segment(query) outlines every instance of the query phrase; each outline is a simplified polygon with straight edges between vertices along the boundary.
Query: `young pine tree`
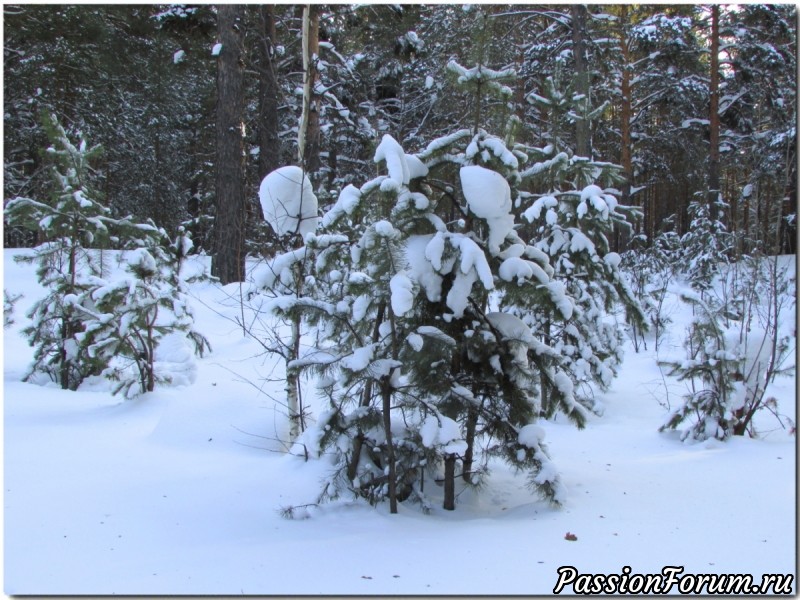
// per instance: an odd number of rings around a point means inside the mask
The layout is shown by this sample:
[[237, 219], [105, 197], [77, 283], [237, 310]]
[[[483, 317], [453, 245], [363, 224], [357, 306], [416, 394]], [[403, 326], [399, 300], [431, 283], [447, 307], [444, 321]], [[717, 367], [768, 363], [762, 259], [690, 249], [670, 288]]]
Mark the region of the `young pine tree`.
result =
[[40, 373], [60, 384], [63, 389], [75, 390], [88, 375], [99, 373], [103, 366], [86, 354], [86, 350], [77, 340], [83, 329], [80, 307], [75, 301], [91, 287], [90, 278], [102, 272], [101, 255], [89, 249], [100, 247], [109, 238], [110, 211], [101, 204], [99, 195], [91, 184], [92, 174], [90, 164], [101, 152], [99, 145], [89, 148], [83, 139], [76, 148], [54, 115], [45, 112], [41, 121], [51, 144], [44, 153], [51, 164], [53, 191], [48, 202], [21, 197], [13, 198], [6, 207], [5, 217], [9, 225], [23, 227], [36, 232], [44, 241], [36, 247], [32, 256], [18, 257], [20, 261], [37, 263], [37, 280], [47, 291], [46, 296], [34, 304], [29, 315], [33, 322], [23, 330], [31, 345], [35, 347], [34, 360], [26, 380]]
[[[191, 329], [192, 320], [180, 275], [180, 266], [192, 243], [183, 233], [170, 247], [165, 233], [151, 224], [135, 224], [129, 218], [112, 219], [91, 185], [90, 161], [100, 153], [99, 146], [88, 149], [85, 140], [77, 147], [70, 142], [65, 131], [53, 115], [44, 115], [44, 127], [52, 144], [45, 152], [53, 161], [54, 194], [48, 203], [26, 198], [16, 198], [9, 202], [5, 213], [9, 224], [23, 226], [38, 232], [46, 240], [35, 248], [33, 255], [19, 260], [37, 263], [38, 282], [48, 291], [45, 297], [36, 303], [29, 314], [32, 323], [23, 330], [35, 348], [34, 361], [25, 380], [44, 374], [64, 389], [75, 390], [90, 375], [103, 375], [119, 382], [114, 393], [123, 389], [128, 396], [153, 390], [156, 383], [172, 380], [170, 373], [160, 373], [156, 367], [156, 350], [163, 337], [174, 332], [183, 332], [194, 343], [196, 351], [201, 352], [207, 344], [204, 338]], [[124, 248], [138, 248], [127, 259], [128, 276], [112, 280], [107, 273], [100, 249], [110, 241]]]
[[[84, 331], [77, 337], [88, 355], [106, 366], [102, 375], [115, 382], [114, 393], [123, 392], [127, 398], [155, 390], [156, 384], [192, 383], [196, 368], [191, 354], [202, 354], [209, 346], [207, 340], [193, 328], [193, 316], [180, 272], [183, 259], [191, 248], [191, 240], [181, 228], [175, 242], [170, 242], [165, 232], [150, 224], [126, 225], [136, 231], [136, 249], [124, 254], [120, 260], [125, 263], [126, 276], [110, 279], [93, 278], [91, 289], [86, 292], [87, 301], [81, 305], [93, 305], [93, 310], [83, 309]], [[168, 337], [172, 339], [169, 355], [159, 358], [159, 348]]]
[[316, 452], [332, 452], [336, 466], [322, 496], [334, 496], [347, 490], [375, 501], [387, 498], [394, 512], [397, 502], [412, 496], [428, 506], [424, 481], [438, 480], [444, 483], [444, 508], [454, 509], [457, 480], [479, 483], [493, 454], [530, 473], [531, 486], [556, 504], [561, 498], [561, 482], [544, 448], [542, 430], [533, 424], [540, 412], [539, 389], [542, 381], [548, 381], [565, 413], [582, 426], [586, 412], [575, 402], [569, 377], [544, 361], [545, 356], [557, 363], [555, 352], [535, 338], [518, 316], [492, 307], [500, 297], [513, 298], [518, 311], [538, 310], [542, 305], [567, 317], [573, 306], [561, 285], [551, 285], [546, 257], [516, 235], [512, 210], [512, 184], [518, 160], [501, 139], [479, 130], [474, 134], [465, 130], [435, 141], [419, 156], [407, 155], [395, 140], [385, 135], [374, 156], [388, 171], [359, 188], [347, 186], [322, 222], [329, 233], [306, 237], [307, 249], [314, 254], [316, 297], [276, 302], [279, 313], [302, 312], [318, 328], [320, 344], [297, 364], [316, 368], [319, 388], [328, 398], [329, 408], [306, 438]]
[[[528, 99], [534, 104], [548, 109], [550, 118], [549, 143], [542, 148], [530, 146], [521, 148], [534, 163], [519, 172], [522, 183], [536, 188], [538, 193], [526, 193], [521, 203], [522, 217], [533, 226], [534, 247], [548, 257], [553, 269], [553, 278], [562, 284], [575, 302], [574, 313], [569, 321], [559, 326], [544, 310], [530, 326], [556, 348], [567, 366], [573, 385], [582, 387], [581, 401], [589, 408], [599, 411], [601, 407], [589, 399], [593, 385], [607, 390], [622, 361], [622, 343], [625, 324], [615, 316], [618, 306], [624, 310], [626, 323], [642, 330], [647, 328], [644, 312], [620, 268], [621, 256], [611, 250], [610, 240], [616, 228], [630, 230], [633, 221], [641, 215], [637, 209], [621, 205], [612, 186], [620, 181], [620, 166], [577, 155], [567, 144], [564, 120], [578, 109], [588, 119], [596, 118], [601, 110], [588, 111], [576, 106], [584, 100], [574, 98], [572, 93], [559, 91], [552, 78], [547, 78], [542, 95], [531, 94]], [[555, 408], [548, 398], [549, 390], [545, 389], [544, 412], [552, 416]]]

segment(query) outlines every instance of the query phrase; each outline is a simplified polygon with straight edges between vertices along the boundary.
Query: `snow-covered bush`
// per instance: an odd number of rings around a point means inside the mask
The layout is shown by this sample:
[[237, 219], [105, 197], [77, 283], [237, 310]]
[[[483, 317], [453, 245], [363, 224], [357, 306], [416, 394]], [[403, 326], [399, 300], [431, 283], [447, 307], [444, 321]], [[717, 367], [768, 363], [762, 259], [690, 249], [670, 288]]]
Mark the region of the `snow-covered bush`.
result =
[[724, 307], [709, 299], [704, 300], [697, 294], [683, 294], [682, 299], [695, 307], [695, 317], [690, 327], [686, 341], [687, 359], [683, 361], [665, 362], [661, 364], [669, 368], [668, 374], [688, 383], [688, 392], [683, 406], [672, 412], [661, 430], [674, 429], [686, 419], [695, 417], [694, 422], [682, 434], [682, 439], [692, 438], [696, 440], [715, 438], [722, 440], [732, 435], [736, 420], [734, 412], [743, 406], [742, 371], [742, 358], [733, 340], [735, 331], [724, 326]]
[[[682, 439], [702, 440], [711, 437], [725, 439], [732, 435], [757, 434], [752, 424], [755, 412], [767, 408], [777, 415], [776, 407], [766, 396], [767, 387], [777, 376], [790, 373], [795, 369], [782, 366], [792, 351], [791, 342], [793, 336], [784, 331], [784, 319], [794, 295], [794, 282], [786, 268], [779, 268], [777, 257], [744, 258], [723, 277], [701, 286], [703, 297], [699, 292], [683, 294], [683, 299], [694, 307], [695, 316], [685, 343], [687, 358], [682, 361], [668, 361], [669, 374], [687, 382], [688, 390], [684, 405], [672, 413], [660, 430], [675, 429], [688, 421], [688, 427], [681, 432]], [[744, 272], [732, 277], [734, 270]], [[723, 293], [713, 293], [721, 288]]]

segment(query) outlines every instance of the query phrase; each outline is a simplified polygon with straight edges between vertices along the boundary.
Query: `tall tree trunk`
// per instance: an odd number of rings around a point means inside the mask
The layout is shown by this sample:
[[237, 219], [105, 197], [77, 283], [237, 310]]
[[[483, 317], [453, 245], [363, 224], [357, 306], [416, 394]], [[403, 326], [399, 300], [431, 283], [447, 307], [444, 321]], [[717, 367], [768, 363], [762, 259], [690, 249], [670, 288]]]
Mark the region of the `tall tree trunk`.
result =
[[[581, 4], [573, 4], [570, 8], [572, 24], [573, 53], [575, 64], [575, 91], [583, 97], [588, 112], [589, 92], [589, 74], [586, 59], [586, 51], [585, 44], [587, 7]], [[590, 135], [590, 125], [584, 112], [583, 118], [576, 120], [576, 156], [590, 157], [591, 152]]]
[[260, 25], [258, 51], [258, 71], [259, 75], [258, 104], [259, 111], [258, 130], [258, 135], [260, 150], [258, 180], [261, 181], [265, 176], [281, 166], [280, 159], [279, 120], [278, 122], [279, 92], [275, 60], [275, 44], [276, 36], [274, 10], [274, 5], [262, 5], [258, 7]]
[[709, 89], [710, 101], [710, 142], [708, 176], [708, 202], [712, 221], [716, 221], [722, 216], [718, 214], [718, 208], [717, 204], [720, 191], [720, 169], [719, 136], [720, 125], [719, 112], [719, 6], [715, 4], [711, 8], [710, 85]]
[[211, 271], [212, 275], [218, 277], [223, 285], [244, 280], [245, 268], [245, 253], [244, 248], [245, 226], [244, 175], [243, 116], [243, 85], [242, 6], [222, 4], [218, 6], [218, 35], [222, 48], [219, 54], [217, 77], [216, 138], [216, 216], [214, 226], [214, 252]]
[[620, 125], [621, 139], [621, 153], [620, 160], [625, 180], [623, 187], [623, 203], [629, 205], [629, 201], [633, 175], [632, 160], [632, 142], [631, 131], [632, 109], [632, 92], [630, 64], [631, 60], [627, 36], [627, 5], [621, 5], [621, 11], [620, 42], [623, 60], [621, 82], [621, 121]]
[[[622, 61], [620, 111], [620, 122], [621, 144], [620, 163], [622, 167], [622, 174], [625, 180], [622, 186], [622, 204], [630, 205], [633, 176], [632, 153], [632, 137], [631, 133], [632, 109], [631, 58], [627, 33], [628, 19], [627, 5], [622, 5], [620, 12], [620, 44], [622, 52]], [[629, 241], [626, 230], [619, 228], [615, 228], [619, 235], [617, 250], [624, 249]]]
[[795, 254], [797, 246], [797, 231], [796, 220], [791, 216], [796, 213], [797, 207], [797, 152], [796, 145], [787, 145], [785, 176], [785, 183], [782, 190], [784, 192], [781, 203], [782, 207], [780, 229], [780, 245], [776, 252], [778, 254]]
[[305, 172], [311, 174], [315, 173], [319, 168], [320, 136], [318, 100], [315, 95], [315, 86], [317, 78], [317, 59], [319, 51], [319, 16], [318, 7], [314, 5], [305, 5], [303, 11], [303, 59], [304, 79], [303, 104], [300, 125], [298, 129], [298, 158]]

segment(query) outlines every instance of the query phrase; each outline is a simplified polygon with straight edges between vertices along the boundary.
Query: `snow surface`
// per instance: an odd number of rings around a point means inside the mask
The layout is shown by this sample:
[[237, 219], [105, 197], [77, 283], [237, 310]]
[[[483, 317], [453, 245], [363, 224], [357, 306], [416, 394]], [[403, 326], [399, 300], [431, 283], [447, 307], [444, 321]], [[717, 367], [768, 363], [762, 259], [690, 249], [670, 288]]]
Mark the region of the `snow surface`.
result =
[[[549, 507], [526, 488], [525, 477], [497, 462], [481, 496], [459, 489], [456, 512], [441, 510], [441, 488], [427, 480], [425, 490], [436, 502], [430, 515], [403, 503], [398, 514], [350, 500], [298, 509], [296, 521], [280, 517], [281, 508], [315, 502], [328, 462], [286, 454], [279, 440], [286, 433], [281, 360], [263, 356], [260, 344], [242, 335], [239, 287], [197, 283], [189, 285], [197, 328], [209, 338], [214, 352], [199, 359], [195, 383], [184, 387], [164, 387], [130, 402], [110, 395], [107, 384], [93, 381], [77, 392], [20, 382], [33, 353], [20, 334], [29, 306], [44, 295], [31, 268], [11, 260], [20, 251], [4, 250], [4, 289], [23, 296], [14, 309], [15, 324], [4, 331], [4, 593], [43, 595], [437, 595], [541, 595], [553, 593], [559, 566], [572, 565], [582, 573], [619, 573], [627, 565], [635, 573], [659, 573], [665, 565], [681, 565], [687, 573], [751, 573], [757, 583], [763, 573], [796, 574], [796, 441], [767, 413], [756, 417], [762, 439], [735, 438], [728, 442], [680, 443], [679, 434], [656, 431], [684, 391], [682, 384], [668, 380], [668, 398], [652, 351], [635, 354], [629, 345], [621, 373], [607, 393], [596, 393], [607, 409], [602, 418], [592, 416], [582, 432], [561, 418], [520, 429], [520, 443], [534, 443], [543, 434], [566, 491], [562, 509]], [[692, 312], [673, 295], [668, 300], [672, 321], [661, 352], [682, 355], [681, 338]], [[794, 418], [795, 378], [784, 378], [766, 392], [779, 400], [781, 411]], [[304, 399], [314, 418], [325, 412], [313, 381], [304, 383]], [[190, 257], [186, 269], [208, 268], [208, 259]], [[247, 322], [268, 318], [246, 309]], [[417, 332], [426, 339], [439, 330], [428, 328]], [[436, 426], [436, 440], [449, 437]]]

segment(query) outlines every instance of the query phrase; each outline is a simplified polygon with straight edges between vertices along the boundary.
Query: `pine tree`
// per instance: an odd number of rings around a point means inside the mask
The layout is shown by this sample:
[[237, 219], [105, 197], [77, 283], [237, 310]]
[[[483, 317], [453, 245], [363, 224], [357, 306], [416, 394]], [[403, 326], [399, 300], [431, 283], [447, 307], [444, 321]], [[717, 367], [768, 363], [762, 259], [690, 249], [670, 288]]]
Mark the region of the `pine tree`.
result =
[[[490, 292], [515, 300], [518, 310], [559, 310], [568, 317], [573, 306], [560, 285], [551, 285], [546, 256], [524, 243], [513, 230], [512, 188], [519, 159], [500, 140], [479, 129], [474, 135], [464, 130], [431, 143], [423, 153], [408, 156], [395, 140], [385, 135], [375, 154], [376, 162], [385, 163], [388, 172], [359, 188], [348, 186], [322, 221], [331, 233], [306, 238], [307, 247], [315, 253], [317, 299], [280, 300], [275, 307], [280, 313], [303, 312], [320, 333], [321, 346], [297, 363], [317, 368], [330, 407], [307, 437], [317, 442], [315, 451], [333, 450], [338, 464], [322, 495], [334, 496], [347, 490], [375, 501], [388, 497], [393, 511], [396, 502], [412, 496], [428, 506], [423, 490], [426, 472], [436, 478], [439, 468], [444, 468], [445, 509], [452, 509], [457, 478], [479, 483], [489, 456], [496, 455], [529, 472], [531, 486], [555, 503], [562, 499], [559, 478], [546, 453], [542, 431], [533, 425], [539, 413], [539, 385], [547, 380], [560, 407], [581, 426], [586, 414], [574, 400], [571, 379], [546, 362], [544, 357], [556, 359], [554, 351], [536, 339], [520, 319], [509, 312], [489, 310]], [[454, 182], [437, 194], [424, 182], [435, 181], [432, 170]], [[492, 73], [487, 69], [467, 70], [454, 64], [463, 82]], [[489, 453], [476, 458], [477, 439], [484, 440]], [[449, 223], [438, 215], [461, 214]]]
[[[574, 316], [563, 326], [555, 327], [551, 315], [539, 313], [537, 322], [529, 324], [549, 343], [559, 349], [568, 365], [573, 385], [596, 384], [602, 389], [608, 389], [622, 361], [623, 323], [606, 319], [620, 306], [625, 310], [625, 322], [641, 329], [647, 328], [643, 311], [620, 268], [621, 256], [611, 250], [610, 240], [617, 229], [629, 230], [641, 213], [634, 208], [621, 205], [611, 187], [602, 188], [598, 184], [610, 186], [620, 181], [620, 167], [611, 163], [596, 161], [575, 154], [562, 134], [564, 116], [578, 110], [572, 91], [558, 91], [554, 79], [547, 79], [542, 95], [534, 93], [529, 96], [530, 102], [549, 111], [551, 133], [545, 138], [549, 143], [544, 147], [521, 147], [535, 162], [520, 172], [521, 181], [544, 191], [525, 195], [522, 216], [535, 227], [535, 248], [548, 257], [553, 269], [553, 278], [561, 283], [575, 302]], [[582, 400], [588, 407], [600, 410], [589, 398], [591, 387], [582, 394]], [[547, 400], [543, 403], [545, 414], [552, 415], [556, 407]], [[588, 120], [597, 118], [601, 110], [590, 113], [583, 112]]]
[[15, 303], [23, 296], [19, 295], [9, 295], [8, 291], [4, 289], [4, 304], [3, 311], [4, 321], [3, 326], [6, 328], [14, 324], [14, 313]]
[[[201, 352], [208, 345], [203, 337], [191, 329], [192, 320], [179, 274], [181, 264], [192, 243], [182, 232], [169, 251], [163, 247], [166, 234], [151, 224], [136, 224], [128, 218], [112, 219], [93, 188], [90, 163], [102, 151], [99, 146], [88, 148], [84, 139], [76, 148], [54, 115], [44, 114], [44, 124], [52, 143], [45, 153], [53, 162], [54, 193], [49, 203], [18, 197], [9, 202], [5, 215], [9, 223], [34, 229], [47, 239], [24, 261], [36, 262], [39, 283], [48, 290], [47, 296], [33, 305], [29, 316], [33, 321], [23, 331], [35, 348], [33, 364], [25, 380], [42, 373], [65, 389], [76, 390], [88, 376], [101, 375], [121, 381], [115, 391], [125, 390], [128, 396], [135, 394], [134, 381], [140, 384], [139, 392], [152, 391], [157, 381], [167, 382], [171, 376], [155, 372], [156, 348], [163, 337], [174, 332], [184, 332], [194, 342], [196, 351]], [[102, 246], [113, 242], [117, 247], [138, 247], [128, 263], [130, 277], [109, 281], [103, 259]], [[138, 376], [133, 382], [113, 363], [126, 360], [136, 363]]]
[[755, 256], [742, 258], [738, 263], [724, 266], [710, 284], [703, 279], [693, 292], [684, 293], [681, 298], [693, 307], [694, 317], [684, 344], [688, 354], [685, 360], [663, 362], [669, 369], [668, 374], [688, 383], [684, 405], [672, 412], [660, 430], [677, 429], [682, 425], [689, 424], [681, 433], [681, 439], [703, 440], [712, 437], [723, 440], [733, 435], [756, 435], [752, 419], [759, 410], [768, 409], [774, 412], [777, 407], [776, 401], [765, 396], [767, 388], [779, 375], [792, 374], [794, 366], [786, 367], [784, 363], [792, 351], [791, 337], [781, 333], [781, 324], [794, 295], [794, 280], [784, 267], [780, 268], [778, 257]]
[[714, 210], [704, 199], [692, 202], [689, 206], [690, 228], [681, 238], [685, 259], [682, 270], [691, 286], [702, 295], [714, 285], [715, 277], [720, 274], [721, 267], [729, 262], [735, 242], [720, 218], [727, 213], [728, 205], [720, 199], [714, 203]]
[[732, 346], [728, 329], [723, 326], [725, 307], [714, 301], [705, 301], [698, 296], [684, 294], [683, 299], [697, 308], [686, 344], [688, 361], [661, 363], [670, 368], [668, 375], [677, 375], [679, 380], [690, 381], [691, 387], [683, 406], [671, 414], [661, 430], [669, 428], [674, 429], [687, 418], [698, 415], [693, 424], [682, 433], [682, 439], [689, 437], [698, 440], [713, 438], [723, 440], [732, 435], [736, 421], [733, 412], [741, 401], [741, 380], [742, 358]]
[[37, 280], [47, 291], [47, 295], [34, 304], [29, 314], [33, 322], [23, 330], [31, 345], [35, 347], [34, 360], [26, 380], [41, 372], [66, 389], [75, 390], [85, 378], [101, 368], [77, 341], [83, 329], [79, 299], [91, 286], [90, 278], [100, 274], [102, 269], [101, 255], [88, 248], [102, 246], [109, 237], [110, 211], [102, 205], [92, 185], [91, 163], [101, 152], [100, 146], [88, 147], [84, 139], [77, 147], [70, 142], [65, 131], [54, 115], [46, 113], [41, 117], [51, 144], [44, 153], [52, 163], [51, 171], [53, 191], [48, 203], [17, 196], [6, 206], [5, 217], [10, 225], [23, 227], [35, 231], [45, 239], [30, 257], [18, 257], [20, 261], [37, 263]]
[[[90, 356], [107, 366], [102, 375], [115, 382], [114, 393], [123, 392], [127, 398], [155, 390], [156, 384], [192, 383], [196, 370], [191, 353], [202, 355], [209, 347], [206, 339], [193, 328], [193, 316], [180, 272], [183, 259], [191, 248], [191, 241], [182, 229], [174, 242], [170, 243], [165, 232], [149, 224], [135, 225], [126, 225], [135, 230], [136, 236], [131, 238], [139, 247], [123, 256], [127, 276], [111, 279], [94, 278], [86, 295], [93, 308], [83, 312], [85, 331], [77, 339]], [[170, 336], [174, 338], [170, 356], [165, 360], [159, 360], [159, 346]]]

